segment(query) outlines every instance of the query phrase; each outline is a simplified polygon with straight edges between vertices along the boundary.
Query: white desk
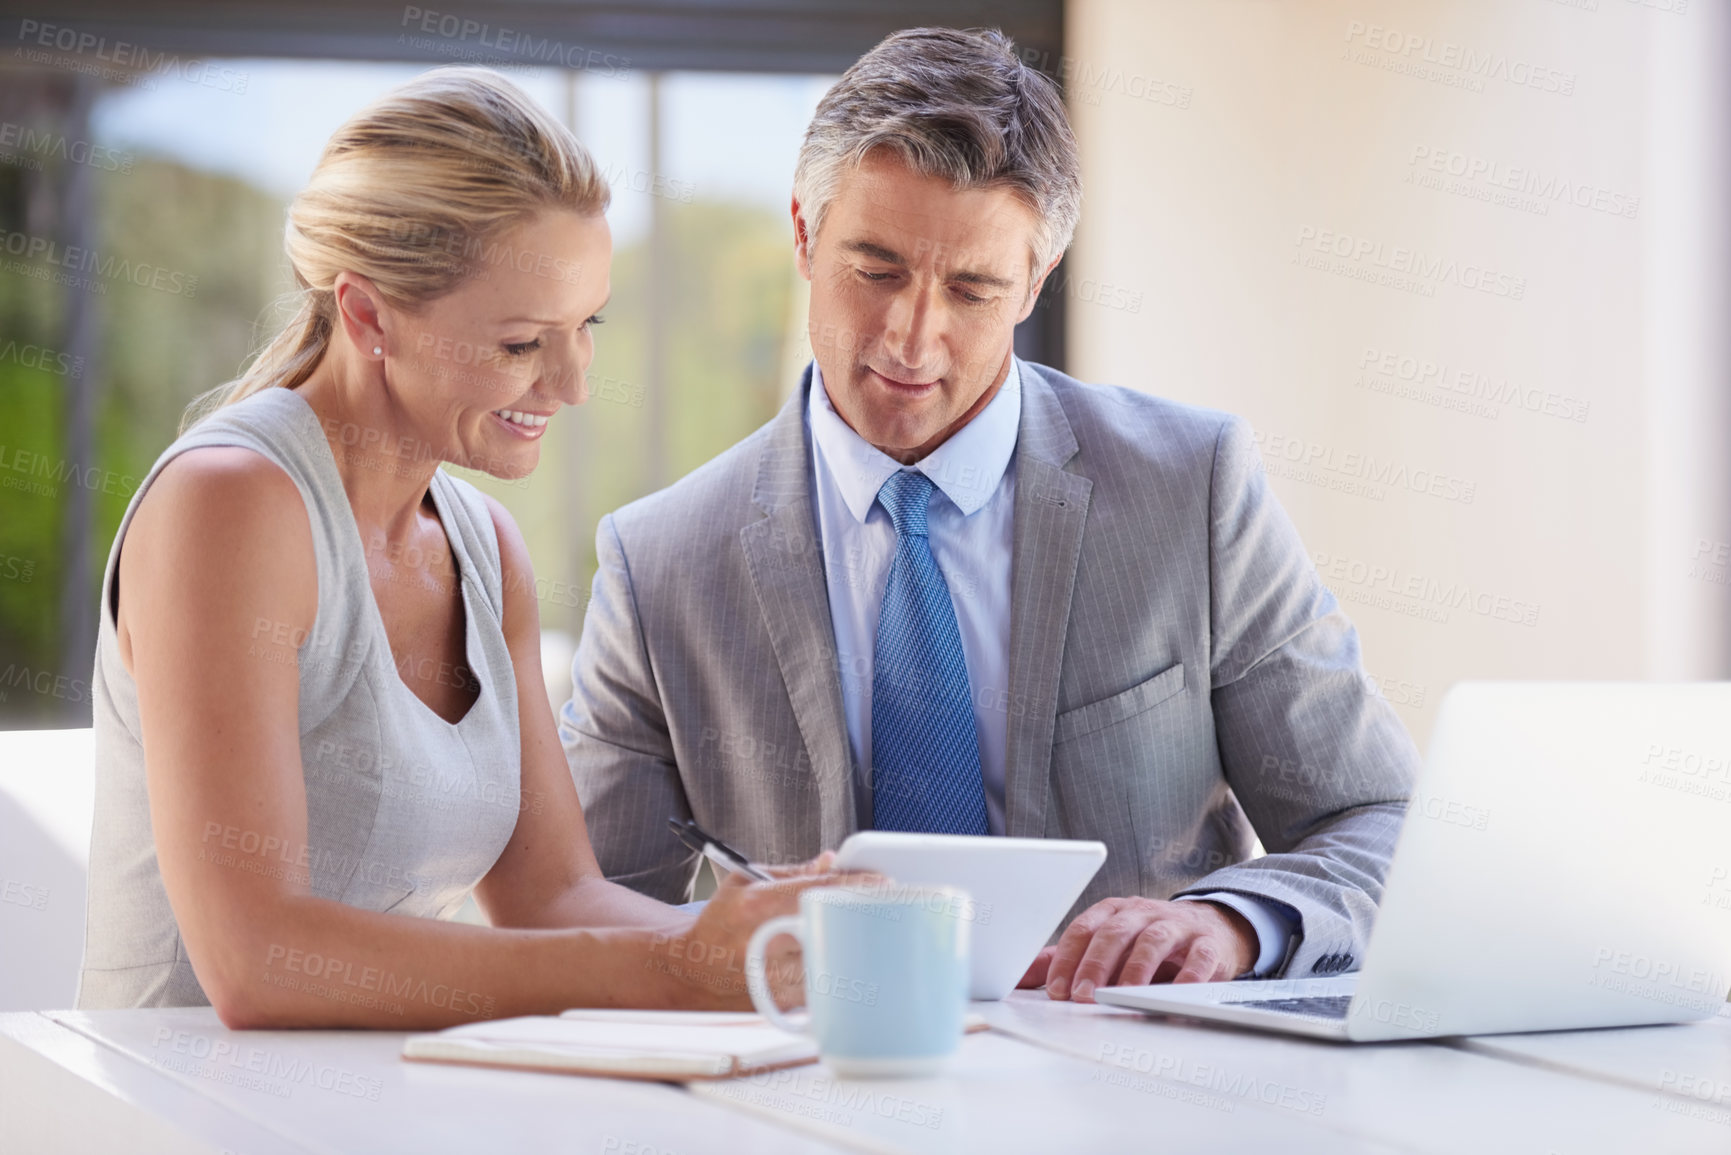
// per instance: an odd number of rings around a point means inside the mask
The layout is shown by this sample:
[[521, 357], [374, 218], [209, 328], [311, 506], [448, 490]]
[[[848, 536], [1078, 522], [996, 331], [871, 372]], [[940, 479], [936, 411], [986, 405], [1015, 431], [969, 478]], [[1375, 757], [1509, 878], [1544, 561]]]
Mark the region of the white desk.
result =
[[[676, 1088], [662, 1084], [408, 1063], [399, 1058], [404, 1033], [307, 1031], [235, 1032], [223, 1028], [212, 1009], [196, 1009], [0, 1015], [0, 1150], [27, 1155], [65, 1151], [160, 1155], [305, 1155], [309, 1153], [549, 1153], [593, 1155], [679, 1155], [723, 1151], [788, 1155], [839, 1150], [747, 1114], [704, 1103]], [[234, 1049], [214, 1059], [217, 1043]]]
[[1629, 1075], [1676, 1056], [1676, 1069], [1719, 1080], [1731, 1020], [1698, 1027], [1526, 1037], [1448, 1045], [1345, 1046], [1155, 1019], [1115, 1009], [1050, 1003], [1042, 994], [1025, 993], [979, 1008], [997, 1029], [970, 1038], [946, 1075], [927, 1080], [842, 1081], [820, 1065], [685, 1090], [655, 1084], [404, 1063], [398, 1057], [403, 1034], [382, 1032], [229, 1032], [208, 1009], [0, 1015], [0, 1150], [286, 1155], [314, 1152], [547, 1152], [631, 1155], [832, 1151], [991, 1152], [1147, 1151], [1366, 1152], [1731, 1152], [1731, 1125], [1683, 1094], [1666, 1094]]
[[947, 1074], [930, 1079], [853, 1081], [836, 1079], [824, 1066], [802, 1067], [729, 1082], [691, 1084], [694, 1097], [739, 1108], [823, 1140], [870, 1152], [985, 1153], [1041, 1152], [1046, 1155], [1213, 1151], [1294, 1155], [1399, 1151], [1399, 1147], [1338, 1135], [1303, 1114], [1248, 1109], [1241, 1101], [1197, 1087], [1142, 1080], [1128, 1087], [1119, 1085], [1108, 1068], [994, 1032], [969, 1036]]
[[[1158, 1018], [1114, 1008], [1057, 1004], [1031, 992], [1018, 992], [1003, 1002], [979, 1007], [995, 1029], [1055, 1050], [1112, 1066], [1123, 1061], [1168, 1072], [1162, 1083], [1248, 1088], [1257, 1084], [1304, 1092], [1289, 1101], [1326, 1101], [1316, 1122], [1340, 1133], [1416, 1151], [1443, 1152], [1731, 1152], [1731, 1127], [1696, 1112], [1677, 1111], [1678, 1099], [1578, 1073], [1554, 1070], [1528, 1061], [1524, 1052], [1547, 1047], [1564, 1054], [1578, 1043], [1596, 1049], [1600, 1068], [1645, 1062], [1675, 1046], [1680, 1055], [1698, 1056], [1731, 1031], [1718, 1025], [1512, 1036], [1496, 1051], [1497, 1040], [1472, 1039], [1471, 1048], [1439, 1043], [1341, 1044]], [[1630, 1055], [1620, 1050], [1631, 1036], [1644, 1036]]]
[[[1524, 1035], [1485, 1036], [1451, 1041], [1452, 1045], [1481, 1054], [1609, 1082], [1699, 1105], [1703, 1116], [1715, 1111], [1731, 1129], [1731, 1007], [1730, 1003], [1715, 1018], [1699, 1024], [1589, 1032], [1552, 1032]], [[1731, 1152], [1731, 1137], [1728, 1133], [1726, 1150]]]

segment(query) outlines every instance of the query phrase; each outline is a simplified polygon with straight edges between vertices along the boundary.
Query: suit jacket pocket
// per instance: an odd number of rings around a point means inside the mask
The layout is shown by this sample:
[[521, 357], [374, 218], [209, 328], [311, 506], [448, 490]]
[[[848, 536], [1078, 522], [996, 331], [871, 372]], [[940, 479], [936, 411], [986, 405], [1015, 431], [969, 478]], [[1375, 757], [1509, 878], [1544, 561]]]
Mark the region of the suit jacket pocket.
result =
[[1143, 682], [1115, 695], [1059, 714], [1055, 721], [1054, 745], [1116, 724], [1150, 709], [1181, 691], [1184, 686], [1184, 668], [1182, 663], [1177, 663]]

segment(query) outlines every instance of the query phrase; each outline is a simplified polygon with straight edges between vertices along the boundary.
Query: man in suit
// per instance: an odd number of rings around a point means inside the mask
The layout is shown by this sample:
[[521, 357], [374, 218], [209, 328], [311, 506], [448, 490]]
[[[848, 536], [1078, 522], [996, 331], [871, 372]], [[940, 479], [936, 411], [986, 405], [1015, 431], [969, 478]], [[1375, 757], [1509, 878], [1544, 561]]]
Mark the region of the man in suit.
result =
[[599, 858], [609, 877], [669, 902], [689, 898], [697, 860], [665, 831], [668, 815], [687, 815], [758, 860], [803, 861], [861, 828], [1100, 839], [1110, 852], [1057, 943], [1041, 953], [1023, 983], [1086, 1002], [1097, 985], [1330, 973], [1355, 968], [1369, 933], [1417, 759], [1410, 737], [1363, 677], [1355, 635], [1267, 487], [1243, 420], [1122, 389], [1089, 385], [1012, 355], [1012, 337], [1071, 238], [1081, 206], [1077, 150], [1057, 92], [997, 34], [921, 28], [892, 35], [852, 68], [821, 102], [801, 149], [792, 202], [798, 270], [810, 281], [813, 367], [773, 421], [674, 485], [602, 519], [598, 571], [560, 728]]

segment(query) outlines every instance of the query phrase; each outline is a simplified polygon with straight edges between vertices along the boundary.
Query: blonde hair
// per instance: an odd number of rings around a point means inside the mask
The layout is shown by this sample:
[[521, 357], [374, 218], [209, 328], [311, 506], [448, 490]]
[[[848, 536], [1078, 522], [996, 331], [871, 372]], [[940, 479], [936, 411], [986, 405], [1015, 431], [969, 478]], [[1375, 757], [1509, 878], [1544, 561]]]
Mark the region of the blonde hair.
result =
[[345, 270], [368, 277], [390, 304], [411, 310], [449, 292], [479, 270], [498, 235], [549, 207], [591, 215], [606, 211], [610, 189], [587, 151], [569, 130], [502, 75], [483, 67], [451, 66], [433, 69], [398, 87], [345, 123], [329, 140], [308, 183], [288, 207], [284, 244], [297, 287], [286, 301], [294, 313], [240, 377], [202, 395], [188, 408], [182, 431], [212, 411], [272, 387], [297, 387], [315, 370], [329, 346], [336, 321], [333, 282]]

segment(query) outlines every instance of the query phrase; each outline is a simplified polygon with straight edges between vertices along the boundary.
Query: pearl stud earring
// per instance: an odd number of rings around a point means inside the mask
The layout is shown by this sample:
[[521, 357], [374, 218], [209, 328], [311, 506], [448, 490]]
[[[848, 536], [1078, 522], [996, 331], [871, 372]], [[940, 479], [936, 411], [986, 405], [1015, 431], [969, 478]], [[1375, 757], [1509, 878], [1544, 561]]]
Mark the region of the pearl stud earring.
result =
[[382, 346], [375, 346], [372, 353], [376, 356], [382, 355]]

